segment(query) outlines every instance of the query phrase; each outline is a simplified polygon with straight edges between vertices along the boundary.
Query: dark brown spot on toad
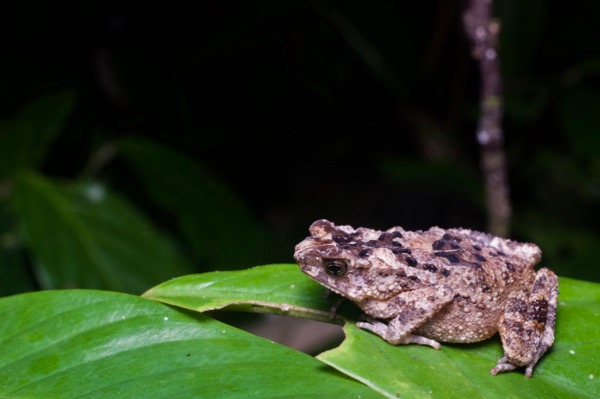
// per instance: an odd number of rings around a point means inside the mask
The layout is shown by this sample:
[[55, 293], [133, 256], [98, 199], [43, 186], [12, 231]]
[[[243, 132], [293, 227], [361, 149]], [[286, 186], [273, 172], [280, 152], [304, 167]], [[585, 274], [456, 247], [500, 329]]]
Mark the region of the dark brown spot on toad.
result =
[[505, 262], [506, 267], [509, 271], [514, 272], [516, 270], [514, 265], [513, 264], [509, 262]]
[[406, 262], [409, 266], [413, 267], [417, 266], [418, 263], [417, 263], [416, 259], [413, 258], [409, 256], [407, 256], [404, 258]]
[[460, 260], [456, 255], [456, 254], [448, 252], [437, 251], [433, 253], [435, 256], [442, 257], [446, 258], [450, 263], [458, 263], [461, 261]]
[[476, 253], [473, 254], [475, 258], [481, 262], [486, 262], [487, 260], [483, 255]]
[[539, 299], [532, 302], [528, 312], [528, 317], [527, 315], [528, 320], [533, 320], [541, 324], [545, 324], [547, 316], [548, 310], [548, 302], [544, 299]]
[[394, 238], [403, 238], [403, 237], [402, 233], [398, 231], [395, 231], [391, 233], [392, 240]]
[[364, 249], [360, 251], [359, 250], [358, 256], [364, 258], [369, 256], [371, 252], [369, 249]]
[[442, 237], [443, 239], [448, 241], [452, 240], [457, 242], [461, 242], [463, 240], [459, 237], [455, 236], [448, 233], [445, 233]]
[[[505, 319], [503, 322], [505, 329], [511, 331], [511, 335], [516, 336], [521, 336], [523, 331], [523, 326], [522, 322], [521, 322]], [[506, 339], [511, 338], [509, 334], [506, 338]]]
[[424, 264], [423, 267], [423, 269], [427, 271], [434, 272], [434, 273], [438, 271], [438, 269], [435, 265], [431, 264]]
[[442, 269], [440, 273], [442, 274], [442, 276], [446, 277], [450, 276], [451, 272], [447, 269], [443, 268], [445, 269]]
[[471, 246], [474, 247], [472, 248], [478, 251], [481, 251], [482, 249], [479, 245], [475, 244]]
[[333, 235], [332, 238], [333, 241], [339, 244], [342, 243], [346, 243], [351, 241], [352, 239], [353, 238], [347, 235], [341, 235], [337, 234], [339, 235]]
[[397, 254], [403, 254], [403, 253], [407, 254], [411, 254], [411, 250], [410, 249], [402, 248], [393, 248], [391, 249], [392, 253]]
[[462, 240], [459, 238], [451, 235], [447, 233], [442, 236], [442, 238], [437, 240], [432, 243], [432, 250], [438, 250], [459, 249], [461, 245], [457, 244]]
[[514, 299], [507, 308], [508, 311], [512, 313], [524, 315], [526, 313], [527, 309], [527, 305], [525, 301], [521, 299]]
[[434, 242], [433, 241], [432, 248], [434, 250], [439, 250], [444, 249], [444, 247], [446, 243], [447, 242], [441, 239]]
[[468, 302], [470, 299], [470, 297], [459, 294], [455, 294], [453, 298], [453, 301], [459, 303], [463, 302]]

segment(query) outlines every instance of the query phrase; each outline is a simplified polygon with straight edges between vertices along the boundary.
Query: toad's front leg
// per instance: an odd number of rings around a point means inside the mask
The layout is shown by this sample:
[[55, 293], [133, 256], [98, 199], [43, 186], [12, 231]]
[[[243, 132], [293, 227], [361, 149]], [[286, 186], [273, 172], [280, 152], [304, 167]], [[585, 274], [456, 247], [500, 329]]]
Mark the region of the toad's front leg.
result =
[[438, 286], [436, 287], [428, 287], [400, 293], [386, 302], [373, 301], [362, 306], [366, 313], [383, 315], [388, 311], [391, 319], [388, 324], [375, 320], [368, 322], [358, 322], [357, 326], [371, 331], [380, 336], [386, 341], [394, 345], [414, 343], [431, 346], [438, 350], [441, 345], [436, 341], [410, 333], [429, 319], [445, 305], [453, 300], [453, 290], [447, 286]]
[[526, 366], [525, 376], [531, 377], [534, 366], [540, 358], [554, 342], [554, 336], [558, 290], [558, 277], [551, 271], [543, 267], [537, 273], [530, 291], [525, 290], [517, 291], [509, 296], [503, 317], [500, 322], [499, 330], [505, 355], [491, 371], [494, 375], [500, 372], [509, 371], [522, 366]]

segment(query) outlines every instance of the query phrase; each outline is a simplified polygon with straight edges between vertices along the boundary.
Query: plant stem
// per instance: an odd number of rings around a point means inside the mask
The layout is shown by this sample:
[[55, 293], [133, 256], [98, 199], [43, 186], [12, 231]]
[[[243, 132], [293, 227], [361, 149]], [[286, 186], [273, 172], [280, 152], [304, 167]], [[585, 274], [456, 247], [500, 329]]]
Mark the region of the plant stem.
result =
[[474, 59], [478, 61], [481, 75], [480, 102], [480, 115], [477, 131], [477, 139], [481, 149], [481, 165], [485, 181], [485, 189], [488, 214], [488, 230], [495, 235], [504, 236], [508, 235], [511, 215], [511, 209], [507, 177], [507, 169], [503, 143], [503, 133], [501, 124], [503, 111], [503, 104], [501, 78], [497, 48], [500, 25], [498, 21], [492, 18], [492, 10], [493, 0], [471, 0], [463, 15], [464, 30], [471, 43], [471, 52]]

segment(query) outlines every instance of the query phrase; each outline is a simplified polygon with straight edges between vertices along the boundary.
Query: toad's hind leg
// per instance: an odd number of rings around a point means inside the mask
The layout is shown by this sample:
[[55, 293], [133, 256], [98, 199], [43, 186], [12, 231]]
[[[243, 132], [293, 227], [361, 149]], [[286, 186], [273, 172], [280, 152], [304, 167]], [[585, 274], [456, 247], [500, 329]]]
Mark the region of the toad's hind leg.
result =
[[558, 289], [558, 280], [556, 275], [548, 269], [542, 268], [537, 273], [531, 291], [523, 290], [517, 291], [509, 296], [503, 316], [500, 323], [499, 330], [505, 355], [498, 361], [498, 365], [491, 370], [492, 374], [512, 370], [518, 367], [526, 366], [525, 376], [530, 377], [536, 364], [540, 358], [554, 342], [554, 335]]

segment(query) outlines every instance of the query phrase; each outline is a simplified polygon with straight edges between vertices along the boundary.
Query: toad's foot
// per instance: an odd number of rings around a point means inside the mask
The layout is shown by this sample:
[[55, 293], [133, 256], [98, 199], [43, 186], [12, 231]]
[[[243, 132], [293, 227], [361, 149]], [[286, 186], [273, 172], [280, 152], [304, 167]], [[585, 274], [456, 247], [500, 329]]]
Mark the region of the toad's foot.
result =
[[371, 331], [380, 336], [385, 340], [395, 345], [404, 344], [410, 344], [412, 343], [422, 345], [427, 345], [437, 349], [441, 349], [441, 344], [434, 340], [418, 335], [408, 333], [400, 337], [395, 335], [393, 330], [390, 330], [386, 324], [376, 321], [371, 321], [370, 323], [364, 322], [357, 322], [357, 327]]

